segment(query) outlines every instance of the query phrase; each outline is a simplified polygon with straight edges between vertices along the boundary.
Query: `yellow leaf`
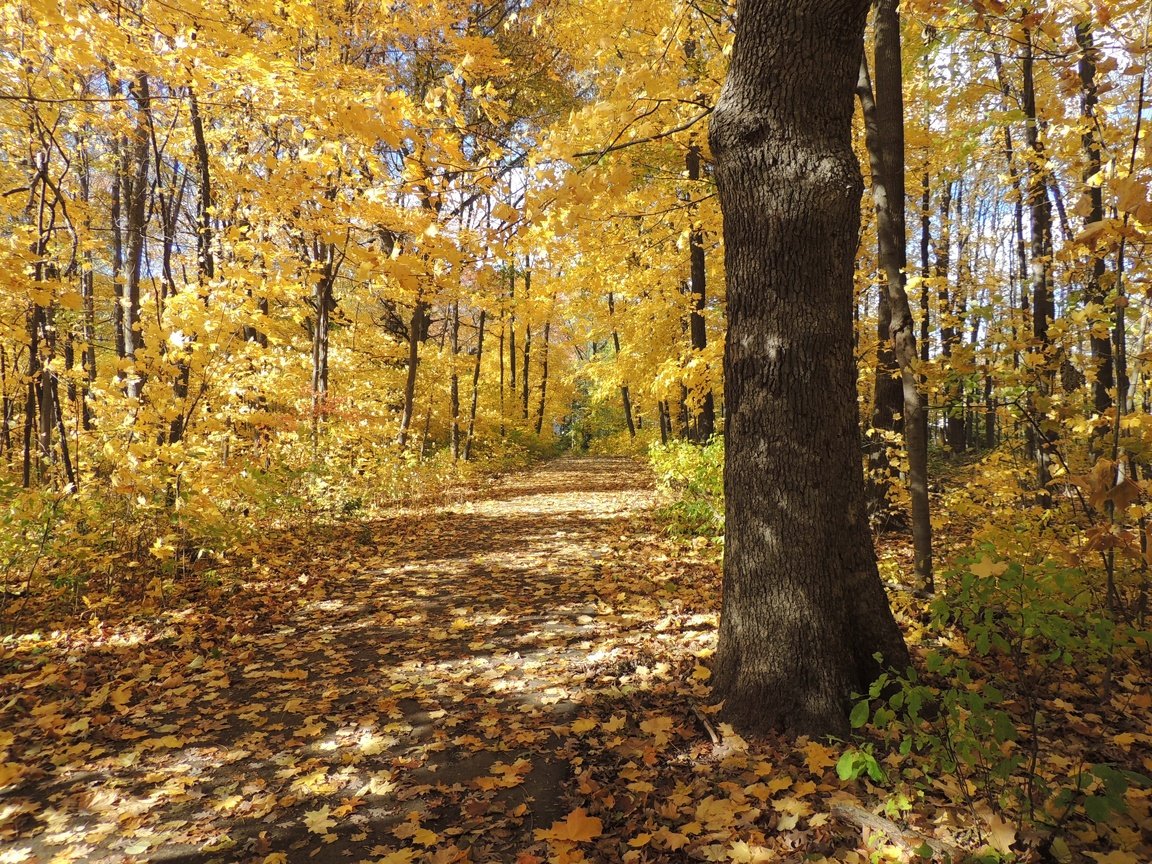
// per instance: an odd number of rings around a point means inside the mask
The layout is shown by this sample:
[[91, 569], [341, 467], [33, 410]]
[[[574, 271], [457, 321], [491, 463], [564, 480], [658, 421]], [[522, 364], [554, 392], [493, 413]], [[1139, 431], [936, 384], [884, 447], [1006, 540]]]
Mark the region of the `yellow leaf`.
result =
[[765, 864], [776, 859], [776, 854], [766, 847], [758, 845], [751, 845], [744, 841], [737, 841], [732, 844], [728, 851], [728, 860], [740, 864]]
[[549, 840], [571, 842], [584, 842], [592, 840], [602, 834], [602, 821], [598, 818], [589, 816], [584, 808], [578, 808], [567, 815], [566, 819], [554, 822], [550, 829], [536, 829], [535, 836], [537, 840]]
[[674, 723], [672, 717], [662, 716], [656, 716], [644, 721], [640, 725], [640, 729], [645, 732], [653, 736], [656, 740], [656, 746], [660, 747], [664, 745], [668, 742]]
[[330, 829], [335, 827], [335, 821], [330, 818], [331, 811], [329, 806], [326, 805], [318, 810], [305, 812], [304, 817], [304, 821], [309, 831], [313, 833], [323, 835], [329, 833]]
[[498, 203], [492, 207], [492, 216], [497, 219], [506, 222], [512, 222], [519, 218], [519, 211], [509, 205], [502, 203]]
[[979, 578], [989, 578], [1001, 575], [1009, 568], [1007, 562], [994, 562], [987, 555], [983, 555], [979, 561], [970, 566], [970, 571]]
[[60, 306], [65, 309], [75, 311], [81, 309], [83, 305], [83, 299], [81, 295], [75, 292], [68, 291], [62, 294], [59, 299]]
[[418, 853], [405, 849], [392, 852], [382, 858], [376, 860], [373, 864], [408, 864], [416, 858]]
[[571, 726], [572, 731], [577, 734], [587, 732], [597, 727], [598, 722], [590, 718], [582, 718], [573, 722]]
[[836, 764], [837, 760], [831, 749], [815, 741], [811, 741], [803, 747], [802, 751], [805, 755], [807, 769], [813, 774], [821, 774], [827, 768]]
[[1113, 850], [1106, 853], [1089, 852], [1086, 854], [1095, 859], [1100, 864], [1140, 864], [1140, 860], [1135, 853], [1119, 850]]
[[984, 808], [980, 814], [988, 826], [988, 838], [992, 847], [1001, 853], [1008, 854], [1016, 838], [1016, 832], [1014, 826], [999, 815]]

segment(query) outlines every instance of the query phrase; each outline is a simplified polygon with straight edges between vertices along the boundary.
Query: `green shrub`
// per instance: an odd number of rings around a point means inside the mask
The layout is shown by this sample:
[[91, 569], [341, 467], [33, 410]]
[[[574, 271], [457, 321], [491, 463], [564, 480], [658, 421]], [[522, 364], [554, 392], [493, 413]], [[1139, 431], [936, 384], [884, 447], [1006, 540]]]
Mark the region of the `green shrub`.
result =
[[723, 438], [716, 436], [705, 446], [682, 442], [651, 446], [649, 456], [661, 487], [674, 500], [659, 511], [673, 533], [686, 536], [722, 537], [724, 522], [723, 480], [724, 448]]

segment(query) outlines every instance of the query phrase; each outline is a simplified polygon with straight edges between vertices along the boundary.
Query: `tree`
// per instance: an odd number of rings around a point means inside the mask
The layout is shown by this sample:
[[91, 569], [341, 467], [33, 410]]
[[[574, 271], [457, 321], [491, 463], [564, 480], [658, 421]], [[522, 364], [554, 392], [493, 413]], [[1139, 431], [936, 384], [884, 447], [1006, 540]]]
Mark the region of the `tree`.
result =
[[709, 136], [723, 214], [729, 321], [725, 359], [725, 390], [728, 409], [725, 478], [727, 516], [723, 606], [713, 679], [714, 695], [725, 700], [724, 713], [737, 727], [756, 733], [776, 729], [815, 734], [845, 731], [851, 693], [865, 688], [884, 664], [903, 668], [909, 659], [879, 579], [864, 507], [864, 482], [859, 446], [852, 312], [853, 268], [863, 181], [850, 143], [853, 101], [868, 0], [745, 0], [739, 17], [731, 65], [712, 118]]
[[874, 97], [866, 59], [862, 57], [858, 90], [863, 111], [872, 172], [872, 190], [876, 208], [879, 256], [888, 302], [888, 321], [881, 335], [891, 341], [892, 354], [899, 365], [903, 400], [903, 428], [907, 457], [916, 586], [923, 591], [932, 591], [932, 539], [928, 490], [927, 416], [919, 372], [914, 320], [906, 291], [905, 172], [903, 123], [902, 68], [898, 10], [895, 0], [878, 0], [875, 23], [876, 89]]

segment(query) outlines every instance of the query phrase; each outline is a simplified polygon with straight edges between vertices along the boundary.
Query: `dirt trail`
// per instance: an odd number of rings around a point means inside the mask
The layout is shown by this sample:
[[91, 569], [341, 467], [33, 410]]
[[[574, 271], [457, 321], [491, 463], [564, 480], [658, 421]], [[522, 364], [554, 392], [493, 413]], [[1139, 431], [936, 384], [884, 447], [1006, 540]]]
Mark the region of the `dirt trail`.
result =
[[658, 586], [638, 591], [628, 551], [652, 530], [645, 518], [654, 501], [650, 477], [640, 465], [624, 459], [567, 459], [509, 478], [457, 503], [337, 529], [325, 543], [303, 537], [293, 559], [269, 550], [264, 583], [238, 588], [222, 609], [173, 612], [149, 626], [97, 632], [1, 654], [0, 727], [16, 735], [10, 755], [33, 769], [0, 799], [0, 854], [24, 861], [284, 862], [303, 861], [511, 861], [537, 843], [533, 832], [568, 814], [581, 759], [573, 742], [582, 717], [621, 696], [620, 681], [638, 669], [634, 650], [662, 612]]

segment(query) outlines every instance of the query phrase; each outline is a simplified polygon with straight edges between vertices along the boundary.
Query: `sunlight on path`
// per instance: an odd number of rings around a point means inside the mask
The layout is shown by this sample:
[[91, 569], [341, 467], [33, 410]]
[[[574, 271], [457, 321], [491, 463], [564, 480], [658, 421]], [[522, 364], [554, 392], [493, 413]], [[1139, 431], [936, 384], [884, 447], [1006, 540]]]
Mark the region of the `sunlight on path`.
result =
[[245, 587], [226, 610], [174, 612], [155, 625], [54, 642], [5, 658], [5, 724], [25, 773], [0, 804], [0, 860], [205, 862], [507, 860], [536, 843], [533, 832], [563, 817], [576, 768], [574, 739], [597, 721], [581, 720], [594, 703], [622, 699], [621, 681], [659, 680], [671, 667], [639, 662], [634, 655], [666, 610], [657, 581], [638, 591], [628, 551], [651, 533], [644, 520], [655, 499], [646, 469], [625, 459], [566, 459], [503, 480], [454, 505], [336, 529], [326, 541], [302, 540], [287, 570], [282, 550], [268, 550], [275, 567], [264, 583]]

